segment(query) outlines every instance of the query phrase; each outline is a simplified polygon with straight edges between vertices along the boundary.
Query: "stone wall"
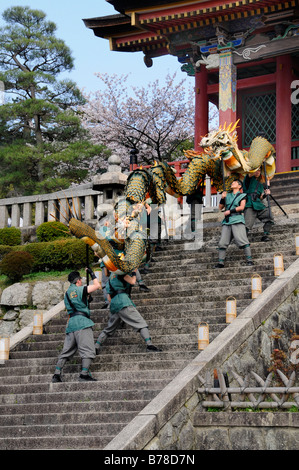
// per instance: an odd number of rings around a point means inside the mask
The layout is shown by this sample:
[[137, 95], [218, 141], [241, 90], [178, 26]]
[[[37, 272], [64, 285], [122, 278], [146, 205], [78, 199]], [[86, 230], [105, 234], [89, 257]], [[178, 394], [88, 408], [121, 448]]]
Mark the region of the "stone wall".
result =
[[42, 282], [41, 281], [34, 283], [16, 283], [4, 289], [2, 293], [0, 291], [0, 336], [12, 336], [23, 328], [30, 324], [33, 320], [35, 313], [40, 312], [44, 313], [63, 300], [65, 291], [66, 291], [70, 283], [62, 281], [54, 281]]
[[[148, 450], [287, 450], [298, 450], [299, 412], [256, 412], [244, 411], [240, 412], [232, 411], [204, 411], [201, 405], [201, 397], [196, 391], [161, 429], [155, 437], [143, 449]], [[242, 378], [251, 371], [255, 372], [265, 378], [268, 373], [268, 369], [271, 364], [270, 357], [275, 346], [274, 341], [271, 337], [274, 328], [282, 329], [284, 333], [281, 338], [279, 347], [288, 353], [292, 332], [299, 334], [299, 285], [273, 312], [236, 351], [223, 361], [220, 367], [222, 371], [227, 373], [232, 385], [233, 383], [231, 371], [236, 371]]]

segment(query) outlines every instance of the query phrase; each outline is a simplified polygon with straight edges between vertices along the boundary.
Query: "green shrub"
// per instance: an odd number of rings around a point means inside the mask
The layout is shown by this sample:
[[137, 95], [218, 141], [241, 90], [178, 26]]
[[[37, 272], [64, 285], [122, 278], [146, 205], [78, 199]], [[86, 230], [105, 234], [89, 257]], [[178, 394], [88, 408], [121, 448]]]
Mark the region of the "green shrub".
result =
[[33, 257], [30, 253], [23, 251], [14, 251], [4, 256], [4, 257], [0, 264], [0, 272], [8, 277], [11, 281], [16, 282], [20, 281], [24, 275], [28, 274], [31, 272], [34, 261]]
[[[86, 244], [81, 240], [71, 238], [73, 239], [66, 239], [49, 242], [32, 243], [24, 246], [24, 250], [32, 255], [34, 259], [33, 271], [42, 271], [55, 270], [62, 271], [68, 269], [77, 269], [86, 265]], [[94, 255], [93, 250], [89, 247], [89, 255], [90, 263], [93, 259]]]
[[52, 222], [45, 222], [40, 225], [36, 230], [36, 232], [37, 238], [39, 242], [47, 242], [63, 238], [69, 238], [72, 236], [69, 232], [67, 227], [62, 223], [58, 221], [54, 221]]
[[4, 256], [14, 250], [13, 249], [11, 246], [5, 245], [0, 245], [0, 261], [2, 260]]
[[14, 227], [8, 227], [0, 229], [0, 245], [6, 245], [11, 246], [20, 245], [21, 243], [21, 230]]

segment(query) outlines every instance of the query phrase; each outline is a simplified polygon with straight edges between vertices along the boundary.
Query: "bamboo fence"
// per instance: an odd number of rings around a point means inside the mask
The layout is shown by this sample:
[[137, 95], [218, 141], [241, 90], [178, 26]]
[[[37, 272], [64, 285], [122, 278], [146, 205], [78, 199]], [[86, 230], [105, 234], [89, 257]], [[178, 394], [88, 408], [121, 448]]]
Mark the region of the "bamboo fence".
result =
[[215, 369], [213, 375], [208, 371], [204, 380], [200, 375], [199, 378], [203, 386], [198, 389], [198, 392], [201, 396], [201, 405], [205, 408], [221, 408], [227, 411], [237, 408], [268, 409], [289, 409], [293, 407], [299, 408], [299, 386], [295, 386], [296, 376], [296, 371], [292, 372], [290, 378], [277, 369], [277, 372], [284, 386], [270, 386], [274, 376], [271, 372], [264, 381], [256, 372], [251, 372], [251, 376], [256, 380], [257, 386], [249, 385], [250, 377], [248, 374], [244, 379], [234, 372], [231, 373], [239, 386], [229, 386], [227, 374], [224, 374], [220, 371]]

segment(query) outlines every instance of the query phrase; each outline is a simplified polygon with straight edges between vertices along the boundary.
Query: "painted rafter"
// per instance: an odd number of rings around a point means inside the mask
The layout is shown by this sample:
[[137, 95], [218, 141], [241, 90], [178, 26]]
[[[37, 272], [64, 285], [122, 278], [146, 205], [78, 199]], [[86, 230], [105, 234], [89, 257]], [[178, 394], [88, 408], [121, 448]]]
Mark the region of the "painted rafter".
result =
[[252, 16], [262, 14], [272, 13], [289, 8], [294, 8], [299, 1], [293, 0], [286, 2], [279, 0], [241, 0], [237, 2], [227, 2], [227, 0], [221, 1], [203, 2], [194, 4], [188, 7], [187, 5], [169, 9], [157, 9], [154, 11], [126, 11], [126, 14], [131, 16], [131, 25], [140, 30], [135, 33], [132, 32], [126, 36], [118, 37], [115, 43], [119, 51], [123, 47], [131, 46], [134, 50], [134, 46], [139, 46], [143, 43], [148, 45], [153, 44], [156, 49], [159, 42], [159, 36], [164, 48], [165, 35], [188, 30], [213, 24]]

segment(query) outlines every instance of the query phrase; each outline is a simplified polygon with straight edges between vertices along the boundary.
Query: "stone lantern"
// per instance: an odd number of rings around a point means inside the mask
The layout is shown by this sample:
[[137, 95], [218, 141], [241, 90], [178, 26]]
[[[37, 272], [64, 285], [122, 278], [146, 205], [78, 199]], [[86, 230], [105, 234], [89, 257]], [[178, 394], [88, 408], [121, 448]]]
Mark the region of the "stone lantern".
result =
[[111, 212], [116, 201], [123, 193], [124, 188], [126, 184], [128, 175], [122, 173], [121, 168], [121, 159], [117, 154], [112, 154], [108, 160], [108, 167], [107, 172], [99, 175], [96, 175], [93, 179], [93, 189], [97, 191], [101, 191], [103, 194], [102, 202], [97, 208], [97, 213], [98, 217], [101, 217], [107, 213]]

